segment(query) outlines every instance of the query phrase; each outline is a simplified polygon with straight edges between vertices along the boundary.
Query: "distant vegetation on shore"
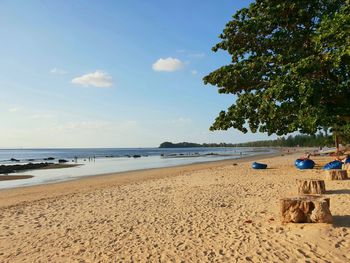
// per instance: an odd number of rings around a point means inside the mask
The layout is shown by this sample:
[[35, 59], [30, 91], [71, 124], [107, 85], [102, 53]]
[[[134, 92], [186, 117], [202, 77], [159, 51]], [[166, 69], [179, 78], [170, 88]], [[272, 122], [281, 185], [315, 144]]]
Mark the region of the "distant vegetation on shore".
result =
[[203, 147], [203, 145], [201, 144], [185, 142], [177, 143], [168, 142], [164, 142], [160, 144], [159, 148], [184, 148], [199, 147]]
[[275, 140], [271, 140], [257, 141], [235, 144], [227, 143], [204, 143], [202, 144], [186, 142], [176, 143], [168, 142], [164, 142], [160, 144], [159, 148], [178, 148], [201, 147], [294, 147], [298, 146], [303, 147], [314, 147], [333, 146], [334, 142], [333, 141], [333, 137], [328, 135], [319, 134], [317, 135], [299, 135], [293, 136], [291, 135], [286, 138], [282, 137]]

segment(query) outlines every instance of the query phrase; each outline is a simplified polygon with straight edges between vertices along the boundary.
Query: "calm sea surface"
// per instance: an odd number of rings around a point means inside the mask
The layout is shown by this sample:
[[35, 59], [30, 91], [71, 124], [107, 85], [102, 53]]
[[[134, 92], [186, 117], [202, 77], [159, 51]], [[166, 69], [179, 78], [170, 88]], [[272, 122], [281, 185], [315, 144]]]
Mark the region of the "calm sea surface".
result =
[[[275, 151], [267, 148], [207, 148], [201, 147], [199, 148], [121, 148], [65, 149], [0, 149], [0, 165], [5, 164], [24, 164], [30, 162], [34, 163], [43, 162], [48, 162], [46, 159], [50, 157], [55, 158], [49, 162], [57, 163], [58, 159], [64, 159], [73, 164], [77, 163], [82, 165], [74, 167], [58, 169], [40, 170], [35, 170], [18, 173], [16, 175], [33, 175], [33, 178], [28, 179], [5, 181], [0, 181], [0, 189], [50, 183], [75, 179], [80, 177], [110, 173], [144, 169], [166, 167], [203, 162], [230, 159], [235, 159], [265, 153], [272, 153]], [[12, 158], [18, 161], [11, 161]]]

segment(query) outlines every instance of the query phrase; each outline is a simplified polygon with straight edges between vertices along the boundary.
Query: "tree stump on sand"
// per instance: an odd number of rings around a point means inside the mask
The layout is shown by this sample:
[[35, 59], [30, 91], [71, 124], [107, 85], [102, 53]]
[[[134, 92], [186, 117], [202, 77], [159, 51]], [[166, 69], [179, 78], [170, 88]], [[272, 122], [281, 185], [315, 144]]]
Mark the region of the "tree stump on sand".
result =
[[350, 175], [350, 163], [346, 163], [342, 165], [342, 169], [347, 171], [348, 175]]
[[326, 171], [326, 178], [329, 180], [344, 180], [348, 179], [347, 172], [346, 170], [333, 169], [331, 170]]
[[326, 190], [325, 188], [325, 184], [324, 180], [310, 179], [297, 179], [298, 189], [298, 194], [303, 195], [317, 194], [322, 195], [320, 194], [325, 194]]
[[305, 196], [303, 197], [287, 198], [281, 199], [281, 210], [282, 222], [285, 223], [293, 222], [294, 223], [332, 223], [332, 215], [329, 208], [330, 204], [329, 198], [322, 197], [318, 196]]

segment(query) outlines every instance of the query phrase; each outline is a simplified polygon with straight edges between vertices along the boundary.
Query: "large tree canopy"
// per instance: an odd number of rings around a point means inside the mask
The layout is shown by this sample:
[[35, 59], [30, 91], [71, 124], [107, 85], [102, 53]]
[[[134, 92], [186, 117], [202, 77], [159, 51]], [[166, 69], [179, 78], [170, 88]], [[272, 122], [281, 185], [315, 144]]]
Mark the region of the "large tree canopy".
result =
[[350, 64], [350, 47], [349, 32], [350, 17], [349, 0], [297, 0], [289, 1], [267, 0], [258, 0], [247, 8], [240, 9], [227, 24], [220, 37], [222, 41], [213, 47], [213, 51], [223, 50], [229, 53], [232, 58], [231, 63], [216, 70], [204, 78], [204, 83], [217, 86], [219, 93], [232, 94], [236, 95], [234, 104], [225, 111], [220, 112], [210, 130], [235, 128], [247, 133], [247, 126], [253, 132], [265, 132], [281, 135], [296, 131], [313, 134], [321, 127], [329, 127], [342, 126], [350, 115], [350, 88], [349, 84]]

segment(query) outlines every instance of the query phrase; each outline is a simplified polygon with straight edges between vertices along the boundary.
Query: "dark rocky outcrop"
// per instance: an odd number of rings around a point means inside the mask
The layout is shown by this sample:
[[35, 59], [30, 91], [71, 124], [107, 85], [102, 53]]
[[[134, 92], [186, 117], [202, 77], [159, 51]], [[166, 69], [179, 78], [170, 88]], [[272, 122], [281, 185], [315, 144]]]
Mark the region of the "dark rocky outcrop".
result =
[[51, 164], [44, 162], [46, 163], [37, 163], [35, 164], [31, 163], [19, 165], [0, 165], [0, 174], [6, 174], [13, 173], [26, 170], [40, 169], [46, 167]]

